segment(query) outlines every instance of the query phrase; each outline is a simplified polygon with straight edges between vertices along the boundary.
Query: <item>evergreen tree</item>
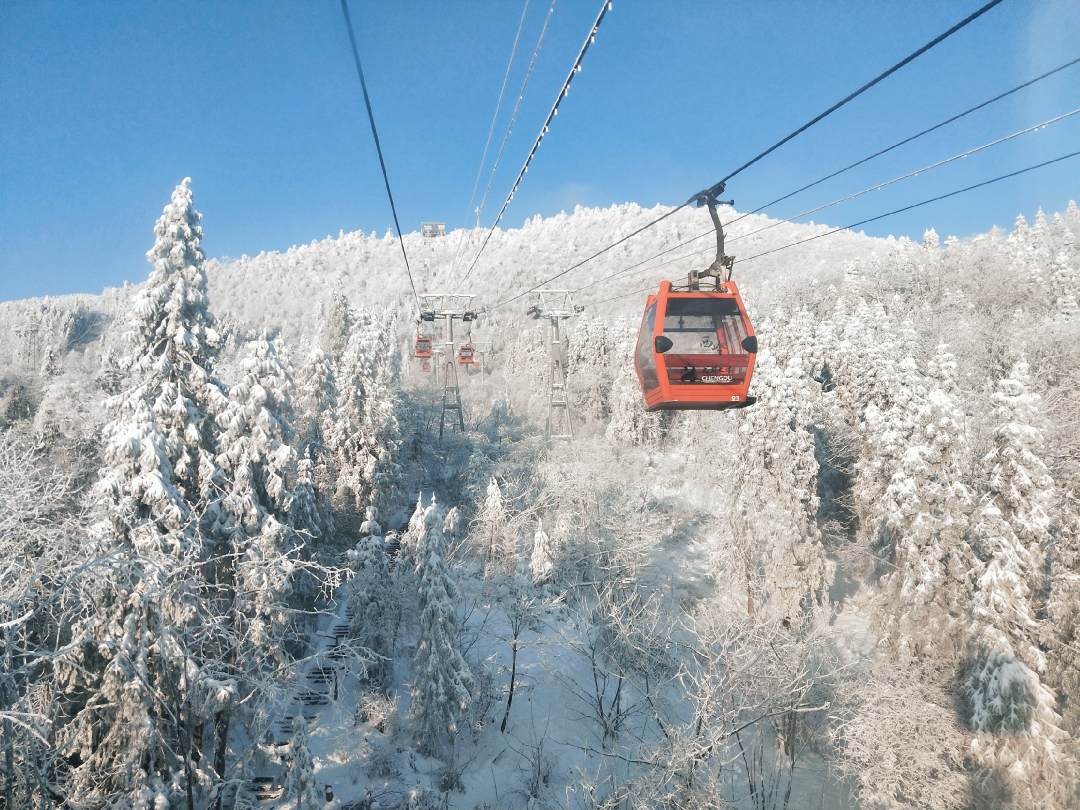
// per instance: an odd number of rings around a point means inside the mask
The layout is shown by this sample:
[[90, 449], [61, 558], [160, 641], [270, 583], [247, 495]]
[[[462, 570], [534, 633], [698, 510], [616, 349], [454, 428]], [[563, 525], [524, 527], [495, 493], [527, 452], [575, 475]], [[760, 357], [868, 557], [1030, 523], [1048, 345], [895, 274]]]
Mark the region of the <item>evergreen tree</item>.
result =
[[368, 667], [366, 675], [369, 681], [385, 689], [392, 681], [394, 645], [392, 620], [395, 613], [395, 591], [392, 586], [381, 533], [374, 509], [370, 508], [361, 531], [362, 537], [356, 547], [348, 552], [350, 563], [355, 572], [349, 592], [349, 607], [352, 613], [351, 634], [358, 644], [374, 654], [374, 661]]
[[416, 506], [405, 531], [399, 538], [399, 547], [400, 563], [399, 570], [408, 575], [412, 574], [418, 559], [419, 547], [425, 532], [425, 510], [422, 500], [422, 493], [419, 493]]
[[416, 723], [416, 729], [422, 748], [429, 753], [437, 753], [454, 740], [470, 703], [473, 677], [459, 649], [460, 621], [458, 615], [461, 597], [445, 559], [446, 544], [442, 529], [444, 517], [434, 500], [424, 513], [424, 533], [419, 545], [417, 562], [419, 623], [417, 638], [417, 648], [413, 661], [414, 675], [410, 713]]
[[478, 515], [485, 557], [489, 560], [493, 560], [497, 552], [503, 548], [503, 542], [508, 516], [500, 487], [494, 476], [490, 476], [487, 487], [486, 496]]
[[[1033, 594], [1040, 586], [1041, 561], [1050, 540], [1050, 514], [1054, 499], [1055, 483], [1038, 455], [1043, 437], [1037, 425], [1039, 396], [1027, 392], [1030, 385], [1026, 361], [1017, 362], [1008, 378], [1001, 381], [994, 399], [997, 420], [996, 444], [983, 461], [990, 465], [988, 497], [975, 525], [976, 551], [983, 564], [972, 603], [971, 656], [975, 663], [965, 685], [977, 738], [972, 748], [985, 771], [1008, 784], [1017, 807], [1060, 807], [1067, 794], [1066, 784], [1073, 765], [1061, 745], [1066, 737], [1053, 695], [1042, 682], [1039, 673], [1046, 671], [1046, 660], [1040, 649]], [[1043, 787], [1031, 789], [1033, 782]]]
[[291, 736], [284, 757], [284, 766], [280, 775], [283, 790], [282, 799], [295, 799], [297, 810], [315, 810], [324, 804], [318, 793], [315, 780], [313, 760], [308, 745], [307, 723], [299, 706], [292, 721]]
[[367, 312], [357, 312], [353, 333], [339, 364], [339, 404], [332, 423], [326, 430], [326, 440], [337, 471], [337, 495], [344, 506], [359, 510], [362, 504], [374, 503], [381, 509], [390, 509], [400, 486], [401, 471], [396, 459], [400, 451], [401, 437], [396, 415], [397, 402], [392, 386], [397, 377], [391, 347], [392, 319], [379, 317]]
[[1054, 260], [1051, 281], [1054, 309], [1057, 315], [1064, 320], [1076, 320], [1080, 315], [1080, 272], [1077, 267], [1080, 262], [1072, 231], [1066, 228], [1063, 235], [1063, 247]]
[[213, 417], [226, 403], [225, 387], [212, 376], [212, 367], [220, 342], [208, 304], [200, 243], [202, 232], [187, 180], [175, 189], [171, 202], [155, 225], [156, 242], [146, 257], [154, 265], [149, 280], [136, 299], [126, 337], [133, 351], [123, 363], [137, 372], [135, 387], [105, 401], [111, 418], [104, 429], [106, 463], [98, 489], [115, 505], [112, 510], [113, 536], [130, 540], [130, 532], [139, 531], [144, 549], [150, 529], [159, 535], [163, 544], [177, 550], [190, 544], [197, 525], [187, 520], [194, 506], [197, 518], [216, 519], [216, 487], [223, 479], [215, 459], [216, 433]]
[[965, 433], [965, 418], [958, 401], [955, 382], [956, 363], [943, 344], [927, 368], [932, 386], [913, 413], [913, 433], [882, 499], [883, 529], [890, 540], [893, 572], [887, 575], [887, 594], [882, 641], [903, 656], [937, 657], [956, 662], [962, 646], [962, 617], [972, 589], [970, 578], [974, 558], [966, 537], [972, 494], [964, 482], [969, 461]]
[[811, 415], [810, 394], [800, 356], [793, 357], [787, 369], [780, 368], [769, 350], [758, 354], [754, 385], [759, 404], [745, 413], [737, 435], [741, 470], [737, 477], [736, 513], [741, 535], [751, 542], [745, 552], [765, 574], [763, 586], [769, 609], [785, 619], [808, 616], [827, 599], [826, 593], [833, 575], [833, 565], [827, 560], [816, 523], [817, 504], [816, 483], [818, 469], [813, 438], [806, 429]]
[[287, 602], [297, 561], [294, 539], [289, 529], [294, 500], [289, 481], [295, 480], [296, 455], [290, 443], [293, 436], [291, 403], [292, 381], [273, 344], [265, 338], [253, 342], [241, 364], [243, 377], [230, 391], [228, 404], [217, 420], [221, 429], [219, 463], [229, 474], [219, 530], [228, 541], [228, 565], [223, 573], [234, 600], [229, 615], [239, 635], [248, 640], [236, 663], [249, 672], [260, 670], [272, 671], [281, 661], [283, 635], [289, 624]]
[[543, 529], [542, 521], [538, 520], [529, 567], [533, 584], [538, 585], [542, 584], [550, 579], [553, 571], [553, 565], [550, 539]]
[[99, 640], [78, 650], [74, 681], [91, 697], [76, 712], [69, 731], [83, 758], [72, 774], [72, 792], [82, 806], [126, 802], [132, 806], [179, 801], [177, 784], [191, 784], [198, 769], [193, 730], [205, 724], [210, 705], [200, 697], [199, 684], [210, 677], [214, 650], [206, 648], [217, 621], [202, 596], [203, 537], [220, 520], [219, 490], [225, 478], [215, 459], [217, 439], [213, 417], [226, 403], [224, 387], [211, 375], [220, 340], [207, 304], [199, 219], [185, 178], [155, 226], [155, 246], [146, 254], [154, 269], [136, 299], [126, 335], [132, 353], [123, 364], [135, 372], [134, 387], [106, 400], [105, 463], [97, 489], [108, 517], [94, 529], [95, 548], [111, 554], [113, 565], [97, 583], [93, 610], [74, 627], [75, 634]]
[[344, 293], [339, 287], [331, 295], [329, 305], [323, 325], [322, 331], [324, 344], [332, 357], [340, 361], [348, 345], [353, 328], [354, 320], [354, 313]]

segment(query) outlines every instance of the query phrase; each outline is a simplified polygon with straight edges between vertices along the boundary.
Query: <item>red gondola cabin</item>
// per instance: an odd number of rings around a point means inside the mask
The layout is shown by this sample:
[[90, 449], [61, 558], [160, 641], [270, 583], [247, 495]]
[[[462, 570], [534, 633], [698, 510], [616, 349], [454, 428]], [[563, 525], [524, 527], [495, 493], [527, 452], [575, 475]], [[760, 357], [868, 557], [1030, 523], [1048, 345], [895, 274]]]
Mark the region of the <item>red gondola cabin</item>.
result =
[[648, 297], [635, 352], [635, 366], [648, 411], [665, 410], [722, 410], [751, 406], [757, 399], [748, 395], [757, 349], [757, 340], [734, 281], [722, 282], [717, 290], [676, 291], [669, 281], [662, 281], [658, 294]]
[[430, 358], [432, 355], [432, 342], [430, 337], [426, 336], [417, 336], [415, 342], [414, 355], [419, 358]]
[[474, 354], [474, 349], [472, 344], [463, 344], [459, 347], [458, 354], [458, 361], [459, 365], [467, 366], [475, 363]]

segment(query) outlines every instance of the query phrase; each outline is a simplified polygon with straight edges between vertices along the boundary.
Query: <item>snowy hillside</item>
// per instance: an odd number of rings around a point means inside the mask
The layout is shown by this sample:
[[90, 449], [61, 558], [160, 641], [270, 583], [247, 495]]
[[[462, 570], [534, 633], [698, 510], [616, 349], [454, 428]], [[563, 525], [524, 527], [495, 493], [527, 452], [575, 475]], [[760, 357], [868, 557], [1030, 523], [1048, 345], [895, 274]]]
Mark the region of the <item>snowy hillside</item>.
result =
[[[395, 238], [357, 232], [296, 247], [284, 253], [266, 253], [225, 263], [209, 262], [207, 268], [210, 292], [220, 312], [232, 314], [249, 325], [309, 331], [317, 325], [318, 309], [338, 289], [351, 300], [375, 306], [413, 305], [400, 248]], [[650, 209], [628, 204], [604, 209], [577, 208], [573, 213], [530, 220], [520, 229], [496, 230], [472, 272], [465, 275], [487, 231], [454, 231], [442, 238], [424, 238], [418, 233], [407, 234], [404, 239], [418, 291], [436, 293], [455, 292], [476, 294], [478, 309], [492, 306], [561, 272], [664, 213], [663, 206]], [[595, 285], [579, 302], [585, 305], [652, 285], [668, 275], [685, 276], [694, 261], [699, 263], [716, 249], [707, 210], [685, 209], [624, 244], [552, 283], [552, 287], [580, 289], [704, 233], [706, 237], [612, 280]], [[780, 279], [790, 284], [792, 277], [837, 280], [840, 261], [887, 249], [882, 241], [846, 232], [740, 265], [739, 278], [750, 295], [763, 293]], [[727, 235], [729, 252], [743, 258], [825, 232], [829, 227], [776, 222], [763, 215], [750, 215], [731, 226]], [[643, 295], [599, 305], [595, 313], [609, 317], [639, 312]], [[506, 313], [518, 317], [531, 304], [524, 298]], [[671, 258], [693, 257], [669, 265]], [[726, 220], [739, 216], [729, 211]]]
[[[1068, 808], [1080, 805], [1080, 209], [965, 240], [882, 240], [844, 232], [751, 260], [752, 256], [829, 230], [748, 216], [729, 227], [727, 249], [760, 337], [751, 408], [732, 412], [646, 413], [631, 359], [645, 288], [709, 263], [714, 248], [707, 212], [687, 209], [553, 284], [580, 289], [697, 235], [705, 238], [578, 294], [586, 310], [566, 325], [573, 442], [545, 439], [550, 381], [546, 322], [526, 317], [530, 296], [481, 317], [472, 332], [484, 366], [460, 371], [465, 431], [441, 426], [442, 390], [411, 355], [415, 315], [397, 241], [358, 233], [236, 261], [204, 260], [191, 189], [180, 185], [148, 240], [151, 277], [144, 284], [90, 296], [0, 303], [0, 642], [0, 806], [107, 808], [720, 808]], [[460, 291], [475, 293], [481, 311], [550, 277], [662, 213], [629, 205], [562, 215], [496, 234]], [[463, 275], [483, 234], [457, 231], [441, 238], [404, 237], [419, 290], [443, 293]]]

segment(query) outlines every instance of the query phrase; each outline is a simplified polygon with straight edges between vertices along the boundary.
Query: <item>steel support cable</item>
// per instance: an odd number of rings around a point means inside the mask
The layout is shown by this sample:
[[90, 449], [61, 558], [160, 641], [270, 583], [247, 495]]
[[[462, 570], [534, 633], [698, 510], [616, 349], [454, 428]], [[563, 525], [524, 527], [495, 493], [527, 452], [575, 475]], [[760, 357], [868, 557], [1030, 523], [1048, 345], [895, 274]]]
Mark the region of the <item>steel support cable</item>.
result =
[[[1050, 165], [1055, 164], [1073, 157], [1080, 156], [1080, 150], [1078, 150], [1038, 164], [935, 197], [841, 227], [835, 228], [814, 236], [794, 242], [739, 260], [739, 264], [844, 231], [849, 231], [854, 228], [945, 199], [1038, 169]], [[654, 284], [645, 289], [592, 303], [594, 305], [654, 289]]]
[[849, 95], [845, 98], [791, 133], [723, 178], [720, 182], [725, 183], [775, 150], [825, 118], [909, 63], [945, 40], [1003, 1], [1004, 0], [992, 0], [960, 22]]
[[[785, 219], [775, 221], [759, 229], [727, 238], [728, 244], [757, 234], [831, 207], [967, 157], [1025, 134], [1042, 129], [1052, 124], [1080, 113], [1080, 108], [982, 145], [881, 183], [869, 187], [860, 191]], [[642, 261], [578, 288], [580, 291], [629, 272], [634, 269], [665, 254], [712, 234], [715, 230], [711, 229], [702, 234], [685, 241]], [[696, 251], [668, 261], [647, 269], [651, 270], [707, 252], [711, 247], [701, 251]], [[750, 214], [743, 214], [728, 222], [728, 226]]]
[[462, 238], [456, 251], [452, 266], [451, 273], [457, 265], [465, 242], [465, 232], [468, 228], [469, 218], [473, 211], [472, 207], [486, 161], [486, 158], [490, 145], [513, 63], [530, 0], [526, 0], [517, 30], [495, 110], [483, 152], [482, 157], [468, 205]]
[[550, 7], [521, 88], [509, 123], [490, 175], [489, 180], [480, 204], [481, 214], [493, 183], [499, 163], [504, 152], [523, 98], [524, 93], [532, 73], [555, 7], [555, 0], [552, 0]]
[[520, 183], [550, 126], [559, 106], [568, 93], [569, 86], [575, 74], [580, 72], [583, 59], [590, 45], [595, 41], [595, 37], [606, 14], [611, 7], [611, 0], [604, 0], [601, 9], [573, 64], [547, 117], [493, 224], [487, 234], [463, 279], [467, 276], [475, 266], [514, 195]]
[[412, 275], [390, 186], [370, 101], [348, 8], [347, 0], [341, 0], [341, 5], [343, 12], [356, 67], [360, 81], [367, 113], [378, 155], [381, 169], [393, 216], [394, 221], [410, 284], [419, 311], [420, 303], [416, 287]]
[[992, 179], [941, 195], [879, 215], [816, 235], [802, 240], [742, 259], [740, 262], [745, 262], [836, 233], [842, 231], [848, 230], [900, 213], [910, 210], [966, 192], [1026, 173], [1080, 155], [1080, 151], [1076, 151], [1020, 170], [996, 177]]
[[[726, 182], [848, 103], [886, 78], [949, 37], [1004, 0], [991, 0], [991, 1], [945, 32], [852, 93], [848, 96], [767, 149], [722, 179], [714, 188]], [[587, 259], [541, 283], [539, 287], [551, 282], [622, 243], [631, 237], [626, 237], [592, 255]], [[695, 200], [696, 196], [630, 235], [635, 235], [685, 207]], [[498, 308], [533, 291], [536, 287], [494, 305], [491, 309]], [[740, 218], [749, 215], [744, 213]]]
[[1080, 62], [1080, 56], [1062, 65], [947, 119], [924, 130], [908, 137], [881, 150], [770, 202], [765, 204], [743, 216], [759, 212], [806, 190], [835, 177], [949, 124], [1042, 80]]
[[568, 268], [523, 292], [506, 299], [499, 303], [490, 307], [488, 311], [499, 308], [529, 294], [574, 270], [614, 247], [619, 245], [675, 213], [687, 204], [683, 204], [641, 227], [609, 246]]
[[[521, 87], [517, 100], [496, 158], [492, 167], [491, 173], [477, 212], [478, 219], [482, 213], [488, 195], [492, 186], [505, 149], [523, 99], [524, 94], [530, 79], [552, 16], [556, 0], [552, 0], [550, 7]], [[465, 280], [475, 265], [475, 259], [461, 280], [457, 284], [457, 288]]]

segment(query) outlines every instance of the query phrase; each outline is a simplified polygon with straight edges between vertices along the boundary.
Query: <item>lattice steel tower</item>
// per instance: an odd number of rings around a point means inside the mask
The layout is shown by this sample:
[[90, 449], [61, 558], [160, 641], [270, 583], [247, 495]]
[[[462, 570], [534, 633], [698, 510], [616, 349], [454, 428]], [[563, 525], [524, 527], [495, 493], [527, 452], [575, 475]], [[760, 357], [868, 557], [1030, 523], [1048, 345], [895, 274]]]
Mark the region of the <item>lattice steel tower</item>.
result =
[[537, 318], [547, 318], [550, 324], [549, 341], [549, 399], [547, 411], [546, 433], [549, 438], [573, 439], [573, 428], [571, 410], [567, 388], [566, 353], [559, 322], [584, 311], [584, 307], [574, 305], [572, 301], [573, 290], [538, 290], [539, 302], [527, 312]]

